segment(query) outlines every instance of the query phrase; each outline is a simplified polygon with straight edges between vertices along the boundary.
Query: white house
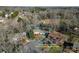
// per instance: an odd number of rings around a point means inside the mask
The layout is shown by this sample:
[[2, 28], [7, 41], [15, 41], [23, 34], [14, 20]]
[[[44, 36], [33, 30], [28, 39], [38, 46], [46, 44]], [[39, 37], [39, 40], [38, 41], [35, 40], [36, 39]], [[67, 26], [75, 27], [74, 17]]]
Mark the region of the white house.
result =
[[0, 19], [0, 23], [3, 23], [4, 22], [3, 18], [1, 21]]
[[42, 30], [38, 29], [35, 29], [33, 30], [34, 34], [45, 34]]
[[5, 14], [5, 17], [8, 18], [10, 16], [7, 14]]
[[76, 32], [79, 28], [77, 27], [75, 27], [74, 29]]

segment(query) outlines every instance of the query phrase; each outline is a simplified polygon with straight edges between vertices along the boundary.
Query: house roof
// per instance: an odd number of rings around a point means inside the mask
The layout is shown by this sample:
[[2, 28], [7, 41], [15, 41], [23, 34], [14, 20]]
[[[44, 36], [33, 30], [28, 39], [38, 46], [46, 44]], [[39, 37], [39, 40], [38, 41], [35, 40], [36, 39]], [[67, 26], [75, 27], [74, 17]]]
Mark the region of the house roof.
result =
[[4, 20], [0, 20], [0, 22], [4, 22]]
[[64, 35], [59, 32], [54, 31], [50, 33], [49, 36], [54, 37], [56, 37], [62, 39], [64, 38]]
[[44, 19], [46, 20], [42, 20], [40, 21], [44, 24], [59, 24], [60, 20], [61, 19]]
[[44, 33], [42, 30], [38, 29], [34, 29], [34, 31], [33, 29], [34, 33]]

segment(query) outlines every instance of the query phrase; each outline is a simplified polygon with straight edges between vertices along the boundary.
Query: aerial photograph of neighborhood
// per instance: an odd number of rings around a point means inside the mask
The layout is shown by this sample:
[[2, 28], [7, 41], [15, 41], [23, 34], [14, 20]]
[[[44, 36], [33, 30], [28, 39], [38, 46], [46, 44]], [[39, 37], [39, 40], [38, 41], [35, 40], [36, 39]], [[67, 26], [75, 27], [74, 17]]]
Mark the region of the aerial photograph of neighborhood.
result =
[[0, 53], [79, 53], [79, 7], [32, 7], [12, 6], [13, 7], [7, 6], [0, 6]]

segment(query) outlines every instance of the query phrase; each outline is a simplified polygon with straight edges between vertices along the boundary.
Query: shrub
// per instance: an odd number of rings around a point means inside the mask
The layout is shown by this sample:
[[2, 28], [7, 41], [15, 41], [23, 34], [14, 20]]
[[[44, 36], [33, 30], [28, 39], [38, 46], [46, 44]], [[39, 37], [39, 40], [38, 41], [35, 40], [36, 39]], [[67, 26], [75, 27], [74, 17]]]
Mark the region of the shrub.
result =
[[58, 53], [62, 52], [62, 47], [61, 47], [57, 45], [53, 45], [49, 50], [49, 53]]
[[14, 11], [12, 15], [11, 13], [11, 18], [14, 18], [18, 16], [19, 12], [18, 11]]
[[19, 16], [17, 22], [23, 21], [22, 20], [22, 18], [20, 17]]
[[0, 15], [0, 16], [5, 17], [5, 12], [1, 12]]

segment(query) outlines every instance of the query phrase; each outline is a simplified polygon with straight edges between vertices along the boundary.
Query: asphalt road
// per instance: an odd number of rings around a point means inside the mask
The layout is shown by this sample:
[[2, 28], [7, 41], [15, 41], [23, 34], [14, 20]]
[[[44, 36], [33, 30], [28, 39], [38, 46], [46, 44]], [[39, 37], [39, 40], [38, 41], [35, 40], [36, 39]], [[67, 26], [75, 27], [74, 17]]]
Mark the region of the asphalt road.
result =
[[41, 53], [43, 51], [38, 47], [36, 47], [41, 45], [39, 44], [43, 44], [39, 41], [41, 40], [34, 40], [24, 46], [23, 49], [24, 47], [23, 52], [26, 53]]

